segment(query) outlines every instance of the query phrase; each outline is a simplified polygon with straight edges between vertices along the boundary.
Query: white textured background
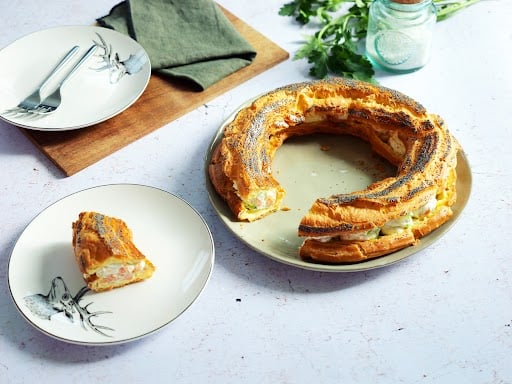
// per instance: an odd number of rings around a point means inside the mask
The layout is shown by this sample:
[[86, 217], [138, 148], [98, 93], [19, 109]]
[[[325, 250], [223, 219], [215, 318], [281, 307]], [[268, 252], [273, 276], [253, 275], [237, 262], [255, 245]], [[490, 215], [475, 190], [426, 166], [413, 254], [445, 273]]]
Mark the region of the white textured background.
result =
[[[305, 271], [276, 263], [248, 249], [223, 226], [209, 203], [205, 187], [203, 163], [208, 144], [221, 123], [242, 101], [280, 85], [307, 79], [307, 63], [290, 59], [71, 177], [66, 177], [20, 133], [19, 129], [0, 121], [0, 383], [69, 382], [139, 383], [143, 382], [216, 383], [512, 383], [512, 276], [510, 236], [512, 181], [511, 129], [512, 87], [512, 30], [508, 27], [512, 14], [511, 0], [486, 0], [437, 25], [432, 58], [427, 67], [415, 73], [401, 76], [379, 74], [379, 83], [399, 90], [422, 102], [431, 111], [442, 115], [464, 148], [473, 170], [473, 194], [458, 223], [438, 242], [413, 257], [388, 268], [353, 274], [333, 274]], [[37, 332], [19, 315], [11, 301], [7, 283], [8, 259], [17, 237], [40, 210], [66, 195], [93, 186], [119, 182], [146, 184], [177, 194], [192, 204], [207, 219], [216, 243], [216, 262], [211, 280], [199, 300], [172, 324], [151, 337], [125, 345], [109, 347], [87, 347], [64, 344]], [[43, 7], [31, 0], [1, 1], [0, 48], [27, 33], [57, 25], [88, 25], [109, 11], [117, 0], [50, 0]], [[221, 4], [294, 55], [306, 31], [289, 19], [277, 15], [282, 1], [221, 0]]]

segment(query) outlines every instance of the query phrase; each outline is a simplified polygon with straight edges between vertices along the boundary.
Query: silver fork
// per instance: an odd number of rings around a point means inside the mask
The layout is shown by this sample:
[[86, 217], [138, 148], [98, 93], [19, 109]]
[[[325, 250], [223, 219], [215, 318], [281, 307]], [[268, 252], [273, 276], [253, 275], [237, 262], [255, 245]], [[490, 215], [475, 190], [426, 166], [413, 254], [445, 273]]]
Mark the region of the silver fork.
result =
[[95, 51], [97, 49], [97, 45], [93, 44], [87, 51], [73, 67], [65, 77], [61, 81], [55, 90], [48, 96], [44, 99], [34, 108], [29, 111], [30, 113], [38, 115], [45, 115], [54, 112], [60, 105], [62, 100], [61, 93], [61, 89], [66, 82], [79, 68]]
[[79, 48], [78, 46], [74, 46], [56, 66], [34, 92], [28, 96], [23, 100], [15, 107], [6, 110], [3, 114], [14, 114], [21, 113], [32, 110], [38, 106], [42, 100], [41, 95], [41, 91], [48, 83], [73, 56], [75, 55]]

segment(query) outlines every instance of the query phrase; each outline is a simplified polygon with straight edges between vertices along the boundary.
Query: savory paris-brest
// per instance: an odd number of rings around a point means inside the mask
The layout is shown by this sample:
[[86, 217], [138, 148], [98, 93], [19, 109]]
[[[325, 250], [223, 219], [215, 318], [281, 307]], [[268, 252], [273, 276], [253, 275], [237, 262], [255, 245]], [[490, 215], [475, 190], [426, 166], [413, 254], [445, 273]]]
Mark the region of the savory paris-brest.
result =
[[73, 238], [72, 242], [75, 258], [85, 281], [90, 289], [98, 292], [120, 287], [150, 278], [155, 270], [154, 266], [139, 250], [134, 244], [132, 232], [123, 220], [95, 212], [81, 212], [77, 220], [72, 223]]
[[456, 176], [457, 154], [461, 148], [438, 115], [428, 113], [422, 105], [402, 93], [380, 86], [354, 80], [331, 79], [293, 84], [276, 89], [258, 98], [237, 113], [232, 122], [228, 123], [217, 146], [213, 150], [208, 170], [210, 180], [218, 193], [226, 202], [238, 221], [255, 221], [280, 209], [285, 192], [272, 173], [272, 161], [277, 150], [288, 137], [318, 133], [356, 136], [368, 142], [374, 151], [397, 167], [396, 175], [371, 184], [364, 190], [318, 198], [298, 225], [298, 235], [305, 239], [298, 253], [303, 259], [323, 263], [346, 263], [357, 262], [384, 255], [417, 243], [419, 239], [445, 223], [453, 214], [451, 207], [456, 199]]

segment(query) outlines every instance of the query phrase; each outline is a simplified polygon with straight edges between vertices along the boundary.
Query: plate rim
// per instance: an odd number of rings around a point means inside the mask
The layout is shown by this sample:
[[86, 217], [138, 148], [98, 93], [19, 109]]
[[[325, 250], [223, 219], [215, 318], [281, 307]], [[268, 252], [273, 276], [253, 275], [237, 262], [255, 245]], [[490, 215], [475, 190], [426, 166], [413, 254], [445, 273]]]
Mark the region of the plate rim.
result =
[[[107, 346], [123, 344], [141, 339], [154, 334], [166, 327], [183, 315], [199, 298], [205, 290], [212, 276], [216, 257], [216, 250], [212, 232], [203, 216], [187, 201], [183, 198], [173, 193], [157, 187], [138, 183], [109, 183], [86, 188], [76, 191], [58, 199], [39, 211], [24, 227], [16, 239], [9, 255], [7, 266], [7, 285], [12, 302], [18, 312], [25, 320], [32, 327], [44, 334], [54, 339], [68, 343], [77, 345], [94, 346]], [[190, 211], [200, 220], [208, 236], [210, 247], [209, 255], [208, 259], [210, 264], [207, 275], [201, 287], [188, 304], [184, 306], [182, 310], [157, 327], [145, 332], [137, 334], [131, 337], [108, 341], [87, 341], [76, 338], [63, 337], [49, 331], [39, 326], [29, 318], [26, 312], [22, 310], [20, 301], [15, 296], [11, 287], [11, 263], [14, 253], [19, 242], [23, 235], [40, 215], [67, 199], [82, 193], [96, 189], [115, 187], [122, 187], [125, 186], [139, 188], [150, 189], [171, 197], [185, 204]]]
[[26, 124], [20, 121], [11, 119], [5, 116], [0, 112], [0, 120], [24, 129], [45, 132], [62, 132], [76, 130], [86, 128], [94, 125], [99, 124], [116, 116], [132, 106], [142, 95], [148, 86], [151, 77], [152, 71], [150, 58], [143, 46], [130, 36], [110, 28], [103, 27], [99, 25], [61, 25], [59, 26], [52, 26], [28, 33], [15, 39], [0, 49], [0, 53], [4, 50], [18, 43], [23, 40], [34, 36], [41, 33], [62, 29], [105, 30], [118, 36], [123, 39], [134, 42], [146, 55], [147, 59], [147, 71], [145, 80], [143, 86], [135, 92], [132, 98], [128, 103], [124, 104], [113, 112], [108, 114], [104, 114], [102, 117], [79, 124], [61, 128], [52, 126], [48, 127], [31, 124]]
[[[211, 140], [204, 160], [206, 184], [210, 203], [220, 219], [228, 230], [243, 243], [251, 249], [264, 256], [279, 263], [310, 271], [335, 273], [360, 272], [390, 266], [410, 257], [433, 244], [451, 229], [460, 217], [471, 196], [472, 188], [472, 174], [469, 162], [462, 146], [457, 154], [457, 171], [463, 166], [466, 171], [467, 184], [466, 199], [459, 201], [460, 192], [454, 206], [461, 202], [460, 209], [446, 222], [435, 230], [420, 239], [418, 244], [398, 250], [389, 254], [356, 263], [336, 264], [314, 263], [299, 259], [291, 259], [286, 256], [280, 257], [271, 252], [265, 252], [239, 234], [228, 222], [237, 222], [231, 218], [224, 216], [218, 207], [221, 203], [226, 209], [227, 205], [217, 192], [210, 179], [208, 169], [214, 150], [222, 139], [225, 127], [229, 124], [244, 107], [248, 106], [261, 95], [249, 99], [243, 103], [225, 118]], [[458, 176], [457, 182], [461, 181]], [[227, 209], [232, 215], [231, 211]]]

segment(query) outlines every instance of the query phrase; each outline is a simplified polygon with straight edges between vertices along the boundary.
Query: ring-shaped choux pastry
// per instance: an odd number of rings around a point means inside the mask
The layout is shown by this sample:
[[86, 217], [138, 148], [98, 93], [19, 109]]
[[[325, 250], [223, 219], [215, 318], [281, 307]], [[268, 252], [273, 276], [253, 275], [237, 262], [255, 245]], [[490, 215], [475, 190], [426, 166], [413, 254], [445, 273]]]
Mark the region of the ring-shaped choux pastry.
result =
[[332, 78], [330, 79], [294, 84], [276, 89], [258, 98], [237, 113], [233, 121], [225, 127], [222, 138], [213, 152], [208, 171], [213, 186], [227, 203], [237, 220], [252, 222], [280, 209], [285, 192], [272, 173], [272, 161], [276, 151], [288, 137], [318, 133], [352, 135], [369, 142], [373, 150], [398, 168], [396, 175], [373, 183], [364, 190], [324, 197], [319, 196], [298, 225], [298, 235], [305, 239], [299, 251], [303, 259], [324, 263], [353, 263], [388, 254], [416, 243], [419, 239], [445, 223], [453, 214], [451, 207], [456, 199], [456, 171], [457, 153], [461, 148], [439, 116], [428, 113], [422, 105], [399, 92], [360, 81]]

